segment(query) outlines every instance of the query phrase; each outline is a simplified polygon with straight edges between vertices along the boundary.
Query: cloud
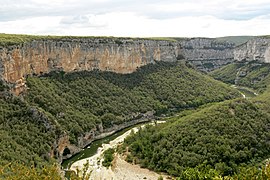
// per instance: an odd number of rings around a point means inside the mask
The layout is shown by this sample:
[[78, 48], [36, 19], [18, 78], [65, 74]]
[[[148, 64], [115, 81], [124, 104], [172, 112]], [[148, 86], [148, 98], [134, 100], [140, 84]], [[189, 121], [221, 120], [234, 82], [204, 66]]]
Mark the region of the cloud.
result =
[[66, 16], [61, 19], [60, 24], [60, 25], [75, 26], [79, 27], [83, 27], [88, 28], [86, 27], [101, 28], [105, 28], [108, 24], [106, 20], [107, 19], [102, 18], [102, 16], [90, 15], [78, 15], [74, 16]]
[[251, 19], [257, 16], [267, 14], [270, 9], [270, 2], [267, 0], [223, 0], [169, 0], [165, 1], [157, 0], [139, 0], [135, 1], [131, 0], [61, 0], [24, 0], [26, 1], [18, 0], [10, 0], [1, 3], [0, 10], [0, 21], [6, 21], [41, 16], [67, 16], [71, 15], [73, 16], [85, 14], [102, 14], [114, 12], [132, 12], [140, 15], [144, 15], [154, 19], [171, 18], [182, 16], [202, 16], [209, 15], [225, 19]]
[[227, 0], [211, 1], [213, 0], [203, 1], [184, 1], [168, 3], [163, 2], [159, 3], [152, 4], [152, 10], [150, 13], [155, 11], [155, 15], [167, 14], [168, 17], [185, 16], [199, 16], [210, 15], [221, 19], [240, 20], [246, 20], [254, 18], [261, 15], [267, 14], [270, 10], [270, 3], [264, 0], [254, 1], [245, 1], [241, 0], [235, 1], [231, 0]]
[[1, 32], [10, 33], [43, 34], [72, 35], [91, 35], [122, 36], [180, 36], [184, 37], [199, 36], [206, 36], [210, 37], [230, 35], [253, 35], [268, 34], [270, 30], [269, 24], [270, 20], [270, 5], [269, 0], [240, 0], [236, 1], [232, 0], [169, 0], [165, 1], [159, 0], [139, 0], [135, 1], [131, 0], [45, 0], [10, 0], [1, 3], [0, 10], [0, 22]]

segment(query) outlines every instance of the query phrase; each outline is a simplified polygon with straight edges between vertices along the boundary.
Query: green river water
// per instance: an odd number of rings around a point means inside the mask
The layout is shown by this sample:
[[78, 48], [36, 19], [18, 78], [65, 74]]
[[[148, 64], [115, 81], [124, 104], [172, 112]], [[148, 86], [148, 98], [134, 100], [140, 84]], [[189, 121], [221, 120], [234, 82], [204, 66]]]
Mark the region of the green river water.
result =
[[[91, 144], [86, 147], [81, 151], [77, 154], [68, 159], [64, 160], [62, 163], [62, 168], [65, 169], [69, 169], [72, 164], [77, 161], [82, 159], [90, 157], [96, 154], [98, 149], [98, 148], [102, 146], [102, 144], [107, 144], [119, 136], [123, 134], [132, 128], [137, 126], [141, 126], [143, 124], [139, 124], [132, 126], [119, 131], [111, 135], [101, 139], [93, 141]], [[255, 92], [245, 87], [233, 86], [237, 89], [242, 93], [248, 98], [256, 96]]]
[[98, 149], [98, 148], [102, 146], [102, 144], [107, 144], [111, 141], [115, 139], [119, 136], [123, 134], [132, 128], [138, 126], [140, 126], [144, 123], [140, 123], [140, 124], [135, 125], [124, 129], [117, 132], [111, 135], [101, 139], [93, 141], [91, 144], [86, 147], [81, 151], [77, 154], [72, 156], [71, 158], [64, 160], [63, 159], [62, 165], [61, 163], [63, 169], [69, 169], [72, 164], [77, 161], [83, 159], [90, 157], [96, 154]]
[[256, 95], [256, 93], [252, 90], [249, 88], [239, 86], [235, 86], [235, 88], [245, 95], [247, 99], [248, 98], [255, 97]]

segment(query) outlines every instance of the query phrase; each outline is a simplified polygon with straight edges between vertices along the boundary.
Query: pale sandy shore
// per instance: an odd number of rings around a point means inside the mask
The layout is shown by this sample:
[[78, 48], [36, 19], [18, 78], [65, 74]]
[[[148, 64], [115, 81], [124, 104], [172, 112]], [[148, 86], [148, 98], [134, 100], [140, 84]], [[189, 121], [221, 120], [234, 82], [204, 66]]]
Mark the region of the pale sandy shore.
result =
[[[88, 172], [92, 171], [90, 178], [92, 180], [136, 180], [140, 179], [157, 180], [160, 175], [154, 172], [147, 169], [141, 168], [137, 165], [130, 164], [125, 161], [118, 155], [116, 155], [116, 156], [113, 163], [113, 168], [107, 168], [102, 166], [102, 160], [103, 162], [102, 156], [103, 152], [110, 148], [115, 148], [124, 141], [124, 140], [132, 131], [137, 132], [139, 128], [135, 127], [130, 130], [126, 132], [110, 142], [109, 144], [102, 144], [102, 147], [100, 147], [95, 155], [91, 157], [77, 161], [71, 165], [70, 171], [71, 170], [77, 171], [75, 170], [77, 169], [82, 170], [87, 161], [89, 162], [89, 168]], [[140, 126], [143, 128], [145, 125]], [[163, 123], [161, 122], [163, 121], [159, 122], [157, 123]]]

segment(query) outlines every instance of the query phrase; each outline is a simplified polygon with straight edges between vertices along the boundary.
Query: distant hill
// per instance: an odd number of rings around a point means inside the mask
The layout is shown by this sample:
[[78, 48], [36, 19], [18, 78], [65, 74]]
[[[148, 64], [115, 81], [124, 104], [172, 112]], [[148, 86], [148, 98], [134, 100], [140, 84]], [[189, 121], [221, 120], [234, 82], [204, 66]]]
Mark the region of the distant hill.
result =
[[257, 37], [270, 38], [270, 35], [264, 35], [260, 36], [227, 36], [214, 38], [219, 41], [227, 41], [233, 43], [237, 46], [243, 44], [248, 41], [252, 39]]
[[260, 92], [264, 91], [270, 83], [270, 64], [268, 63], [258, 63], [253, 61], [251, 62], [237, 62], [233, 63], [211, 72], [209, 74], [216, 79], [222, 81], [226, 83], [234, 84], [242, 86], [244, 86], [252, 88]]
[[219, 41], [227, 41], [233, 43], [237, 46], [242, 44], [248, 41], [249, 40], [254, 38], [256, 36], [224, 36], [226, 37], [221, 37], [215, 38]]

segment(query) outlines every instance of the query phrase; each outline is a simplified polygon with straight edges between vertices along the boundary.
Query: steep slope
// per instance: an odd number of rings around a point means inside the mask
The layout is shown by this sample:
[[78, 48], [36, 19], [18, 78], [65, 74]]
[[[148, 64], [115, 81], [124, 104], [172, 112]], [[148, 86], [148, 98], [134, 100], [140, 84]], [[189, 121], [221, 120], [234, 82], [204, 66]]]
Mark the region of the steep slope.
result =
[[270, 40], [269, 36], [258, 36], [255, 38], [251, 39], [245, 43], [241, 45], [234, 48], [234, 53], [233, 51], [234, 57], [234, 59], [238, 61], [256, 61], [262, 63], [269, 63], [270, 61]]
[[191, 39], [186, 39], [179, 42], [182, 48], [182, 50], [180, 56], [183, 55], [183, 56], [186, 60], [190, 62], [202, 71], [204, 71], [208, 72], [223, 66], [232, 62], [233, 62], [234, 58], [234, 44], [226, 41], [219, 41], [215, 39], [207, 38], [189, 38]]
[[234, 84], [238, 74], [238, 72], [243, 65], [244, 67], [244, 63], [232, 63], [230, 64], [225, 66], [219, 69], [217, 69], [209, 73], [209, 75], [213, 77], [218, 80], [225, 82], [225, 83]]
[[170, 62], [185, 59], [192, 63], [203, 71], [209, 71], [229, 63], [233, 61], [233, 52], [234, 44], [224, 41], [223, 42], [208, 38], [132, 38], [110, 37], [87, 37], [65, 36], [36, 36], [26, 35], [0, 34], [0, 79], [6, 81], [11, 88], [12, 92], [18, 95], [25, 90], [25, 78], [30, 75], [40, 75], [57, 70], [61, 70], [68, 72], [91, 70], [95, 69], [115, 72], [120, 73], [130, 73], [136, 71], [137, 68], [156, 61], [163, 61]]
[[32, 163], [39, 167], [45, 164], [54, 157], [61, 161], [62, 157], [68, 157], [77, 151], [103, 132], [107, 132], [111, 130], [116, 130], [140, 119], [150, 116], [154, 113], [161, 114], [174, 110], [196, 107], [211, 102], [221, 101], [240, 96], [235, 90], [201, 73], [197, 72], [184, 62], [174, 63], [166, 63], [162, 62], [148, 65], [131, 74], [118, 74], [110, 72], [103, 72], [99, 71], [67, 73], [61, 72], [53, 72], [47, 75], [40, 77], [27, 77], [28, 91], [20, 98], [14, 97], [7, 92], [5, 84], [1, 84], [2, 91], [0, 99], [1, 101], [1, 151], [0, 155], [1, 159], [1, 164], [5, 164], [9, 162], [24, 162], [29, 165]]
[[7, 98], [0, 97], [0, 152], [0, 166], [7, 164], [11, 162], [22, 162], [29, 166], [34, 165], [39, 167], [42, 165], [47, 164], [50, 157], [49, 153], [52, 145], [57, 135], [56, 127], [52, 125], [47, 116], [36, 109], [30, 106], [16, 97], [5, 97]]
[[270, 137], [270, 118], [269, 114], [262, 110], [255, 104], [243, 99], [239, 99], [220, 103], [202, 109], [192, 114], [180, 118], [176, 117], [172, 119], [173, 122], [143, 129], [138, 133], [126, 139], [125, 145], [129, 147], [130, 154], [128, 158], [133, 160], [139, 163], [143, 166], [158, 171], [163, 171], [176, 176], [183, 177], [187, 171], [193, 172], [193, 177], [199, 174], [201, 178], [207, 176], [213, 178], [219, 175], [225, 176], [240, 172], [241, 167], [252, 166], [263, 161], [269, 157], [270, 146], [268, 141]]
[[218, 103], [185, 113], [185, 112], [174, 118], [168, 123], [145, 129], [127, 139], [124, 147], [128, 147], [128, 159], [139, 163], [144, 166], [157, 171], [163, 171], [183, 179], [187, 178], [203, 179], [202, 177], [214, 178], [220, 176], [229, 176], [236, 179], [263, 178], [267, 178], [265, 173], [256, 167], [265, 160], [269, 158], [269, 139], [270, 112], [269, 108], [270, 104], [270, 67], [268, 63], [248, 62], [237, 62], [214, 71], [210, 73], [210, 75], [227, 83], [253, 88], [260, 92], [260, 95], [249, 100], [241, 99], [234, 100]]
[[270, 83], [270, 64], [266, 63], [259, 63], [254, 61], [252, 62], [237, 62], [233, 63], [211, 72], [210, 75], [211, 76], [218, 80], [220, 80], [224, 82], [234, 84], [236, 85], [249, 87], [255, 89], [260, 92], [263, 92]]
[[29, 89], [25, 97], [33, 106], [37, 106], [48, 112], [57, 119], [57, 121], [66, 131], [70, 132], [70, 139], [73, 144], [78, 142], [77, 137], [82, 135], [92, 129], [96, 129], [102, 131], [101, 129], [110, 128], [116, 125], [122, 124], [135, 118], [139, 118], [143, 113], [150, 114], [156, 113], [157, 114], [165, 113], [169, 110], [197, 107], [208, 102], [214, 102], [232, 98], [238, 96], [237, 92], [223, 84], [213, 80], [204, 75], [189, 68], [183, 63], [168, 63], [160, 62], [154, 65], [147, 65], [136, 72], [131, 74], [117, 74], [110, 72], [102, 72], [98, 71], [70, 73], [66, 74], [62, 73], [53, 73], [46, 77], [29, 77], [27, 84]]

